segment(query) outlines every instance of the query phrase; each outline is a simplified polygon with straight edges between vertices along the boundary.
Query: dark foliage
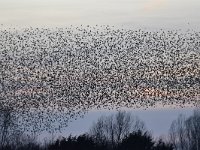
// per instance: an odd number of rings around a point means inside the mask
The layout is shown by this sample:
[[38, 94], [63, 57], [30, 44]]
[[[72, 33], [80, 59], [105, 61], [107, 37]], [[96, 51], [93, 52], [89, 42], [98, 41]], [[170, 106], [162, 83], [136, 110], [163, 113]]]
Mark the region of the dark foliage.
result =
[[0, 150], [173, 150], [173, 147], [169, 144], [164, 143], [161, 139], [157, 144], [153, 139], [152, 136], [146, 132], [138, 131], [139, 132], [134, 132], [132, 133], [127, 137], [123, 139], [121, 143], [119, 143], [114, 147], [111, 146], [111, 143], [107, 142], [102, 144], [95, 142], [95, 141], [90, 135], [84, 134], [77, 137], [70, 136], [67, 138], [58, 139], [53, 143], [49, 144], [44, 147], [42, 147], [35, 143], [30, 143], [20, 146], [13, 145], [3, 147], [5, 148], [0, 148]]
[[154, 148], [154, 150], [173, 150], [174, 149], [172, 144], [168, 143], [169, 144], [162, 142], [164, 141], [160, 140], [159, 141]]
[[134, 149], [147, 150], [152, 150], [154, 147], [154, 142], [152, 138], [147, 132], [143, 133], [141, 132], [143, 131], [137, 131], [139, 132], [134, 132], [129, 135], [128, 137], [123, 140], [119, 147], [120, 150], [130, 150]]
[[77, 137], [74, 137], [70, 136], [66, 139], [64, 138], [60, 140], [58, 140], [54, 143], [50, 145], [49, 144], [48, 150], [93, 150], [130, 150], [134, 149], [139, 150], [173, 150], [173, 148], [170, 144], [166, 144], [162, 141], [161, 140], [157, 143], [153, 140], [152, 136], [146, 132], [144, 133], [141, 131], [137, 131], [139, 132], [134, 132], [129, 135], [129, 136], [122, 140], [123, 141], [116, 146], [117, 147], [112, 148], [108, 141], [107, 144], [103, 144], [95, 143], [93, 139], [88, 135], [84, 134]]
[[71, 150], [75, 149], [73, 150], [91, 150], [95, 149], [95, 144], [91, 137], [88, 136], [84, 134], [85, 135], [81, 135], [77, 137], [74, 137], [70, 136], [66, 139], [64, 138], [60, 140], [58, 140], [54, 143], [48, 146], [48, 150], [63, 150], [67, 149]]

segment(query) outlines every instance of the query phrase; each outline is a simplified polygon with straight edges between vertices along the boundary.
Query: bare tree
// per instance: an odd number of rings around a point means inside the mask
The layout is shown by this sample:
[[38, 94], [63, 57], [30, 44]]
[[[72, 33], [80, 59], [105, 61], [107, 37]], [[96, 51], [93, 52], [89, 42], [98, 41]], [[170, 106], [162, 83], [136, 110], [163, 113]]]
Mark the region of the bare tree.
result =
[[169, 133], [169, 138], [173, 145], [176, 150], [199, 150], [200, 148], [200, 111], [195, 109], [193, 115], [187, 118], [184, 117], [186, 116], [181, 115], [175, 120], [172, 122]]
[[187, 119], [185, 123], [186, 125], [187, 137], [188, 141], [188, 145], [189, 149], [193, 149], [198, 150], [200, 149], [200, 111], [198, 110], [194, 110], [194, 112], [192, 116]]
[[0, 114], [0, 147], [4, 147], [7, 143], [10, 140], [8, 140], [10, 132], [9, 130], [11, 130], [11, 126], [13, 125], [12, 114], [11, 110], [7, 109], [1, 109]]
[[128, 113], [124, 111], [119, 111], [117, 114], [108, 116], [107, 117], [105, 116], [100, 117], [96, 123], [94, 123], [90, 130], [90, 134], [94, 137], [97, 142], [102, 142], [109, 141], [110, 145], [113, 147], [121, 142], [123, 138], [127, 137], [131, 132], [141, 130], [142, 132], [145, 128], [144, 123], [136, 117], [131, 115], [131, 113]]
[[122, 139], [122, 137], [124, 137], [130, 133], [131, 125], [132, 124], [131, 117], [130, 113], [122, 112], [119, 111], [116, 115], [116, 128], [115, 132], [116, 131], [117, 140], [118, 144]]
[[15, 147], [22, 144], [22, 136], [24, 133], [24, 132], [21, 128], [18, 123], [19, 119], [17, 114], [10, 108], [1, 108], [0, 111], [0, 148], [2, 148], [6, 146], [7, 145], [15, 145]]
[[186, 133], [185, 120], [186, 120], [184, 115], [179, 115], [178, 119], [173, 121], [170, 128], [170, 139], [173, 144], [175, 148], [175, 149], [180, 150], [186, 150], [187, 146], [186, 148]]
[[177, 122], [173, 121], [170, 128], [169, 133], [169, 140], [173, 145], [176, 150], [178, 149], [177, 144], [178, 146], [178, 137], [176, 131], [176, 123]]
[[112, 147], [115, 143], [115, 130], [116, 126], [115, 128], [114, 116], [112, 115], [108, 117], [107, 116], [104, 123], [104, 127], [106, 132], [106, 137], [108, 137], [107, 141], [109, 139], [110, 139]]
[[104, 142], [106, 138], [105, 134], [106, 132], [104, 131], [108, 131], [107, 132], [109, 131], [104, 129], [106, 129], [105, 126], [105, 120], [103, 116], [102, 117], [101, 116], [95, 124], [92, 125], [94, 126], [90, 129], [90, 133], [92, 134], [95, 139], [96, 142], [97, 140], [97, 143], [102, 143], [100, 144], [104, 143]]

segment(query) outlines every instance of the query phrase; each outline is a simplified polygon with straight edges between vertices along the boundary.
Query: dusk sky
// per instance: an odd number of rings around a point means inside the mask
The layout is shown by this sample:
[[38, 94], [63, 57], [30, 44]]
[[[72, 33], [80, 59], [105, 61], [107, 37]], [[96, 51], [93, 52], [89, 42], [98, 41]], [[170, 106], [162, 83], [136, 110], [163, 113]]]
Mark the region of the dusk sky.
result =
[[[153, 29], [190, 29], [199, 30], [200, 20], [200, 0], [0, 0], [0, 28], [7, 27], [25, 27], [29, 26], [38, 27], [63, 27], [73, 25], [108, 25], [120, 27], [142, 28]], [[138, 116], [145, 122], [148, 129], [153, 131], [157, 137], [158, 136], [167, 133], [171, 123], [181, 113], [188, 115], [192, 114], [193, 108], [176, 109], [170, 108], [153, 108], [148, 110], [130, 110], [133, 114]], [[66, 131], [67, 133], [78, 134], [88, 130], [88, 129], [97, 118], [102, 114], [111, 114], [105, 111], [99, 112], [92, 111], [85, 115], [85, 119], [79, 119], [71, 123]]]
[[[171, 124], [173, 120], [177, 119], [177, 117], [181, 114], [186, 115], [184, 116], [188, 117], [193, 114], [193, 109], [191, 108], [156, 108], [152, 109], [146, 109], [148, 110], [140, 109], [128, 109], [127, 112], [130, 112], [133, 116], [137, 116], [138, 117], [143, 121], [144, 121], [146, 128], [152, 132], [155, 137], [163, 136], [167, 135]], [[108, 110], [96, 111], [92, 110], [94, 111], [89, 112], [85, 117], [77, 120], [69, 124], [68, 128], [66, 128], [65, 132], [68, 136], [69, 134], [76, 135], [77, 135], [81, 133], [84, 133], [89, 130], [93, 123], [97, 121], [98, 117], [105, 116], [107, 116], [111, 114], [114, 114], [118, 111], [113, 110], [109, 111]]]
[[93, 25], [98, 24], [103, 24], [107, 25], [139, 27], [156, 28], [191, 28], [196, 29], [200, 23], [200, 13], [199, 15], [200, 1], [198, 0], [16, 0], [0, 0], [0, 23], [8, 26], [12, 25], [17, 26], [49, 26], [54, 27], [72, 25], [89, 24]]

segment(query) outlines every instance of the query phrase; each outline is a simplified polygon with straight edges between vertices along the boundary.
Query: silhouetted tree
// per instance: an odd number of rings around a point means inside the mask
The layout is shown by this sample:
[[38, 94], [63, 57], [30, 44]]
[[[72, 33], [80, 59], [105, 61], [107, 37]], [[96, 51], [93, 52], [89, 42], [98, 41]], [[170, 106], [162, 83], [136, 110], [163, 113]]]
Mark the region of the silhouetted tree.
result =
[[0, 147], [4, 147], [9, 144], [11, 144], [11, 142], [13, 142], [15, 136], [17, 131], [17, 125], [16, 123], [17, 121], [13, 112], [12, 109], [8, 108], [1, 108], [0, 106]]
[[143, 133], [141, 132], [143, 131], [136, 131], [138, 132], [134, 132], [130, 134], [129, 135], [129, 136], [122, 140], [122, 143], [120, 145], [118, 149], [123, 150], [130, 150], [134, 149], [143, 150], [149, 150], [153, 149], [154, 143], [152, 138], [147, 132]]
[[169, 134], [170, 140], [176, 150], [199, 150], [200, 148], [200, 111], [195, 109], [193, 115], [187, 118], [186, 118], [182, 115], [179, 116], [177, 120], [173, 121], [171, 125]]
[[170, 139], [173, 144], [175, 148], [176, 149], [185, 150], [186, 148], [186, 130], [185, 123], [186, 119], [185, 116], [181, 115], [178, 115], [180, 116], [176, 119], [178, 120], [174, 120], [171, 125], [169, 135], [170, 135]]
[[194, 110], [194, 111], [193, 115], [186, 119], [188, 120], [185, 121], [186, 131], [186, 137], [185, 137], [187, 141], [187, 148], [193, 150], [200, 150], [200, 110]]
[[92, 150], [96, 149], [95, 143], [94, 142], [92, 138], [85, 134], [81, 135], [77, 137], [74, 137], [70, 136], [66, 139], [67, 138], [62, 138], [60, 141], [59, 139], [54, 143], [50, 145], [49, 144], [48, 150], [67, 150], [65, 149], [74, 150]]
[[113, 148], [117, 145], [122, 142], [122, 138], [123, 139], [131, 133], [131, 132], [141, 130], [145, 130], [144, 123], [136, 117], [135, 116], [131, 116], [131, 114], [124, 111], [120, 111], [115, 115], [111, 115], [106, 117], [104, 116], [100, 117], [96, 123], [94, 123], [90, 130], [90, 134], [94, 139], [96, 142], [102, 145], [103, 144], [109, 145]]
[[172, 144], [170, 143], [166, 143], [161, 140], [163, 139], [161, 139], [157, 142], [159, 143], [156, 143], [155, 147], [154, 145], [154, 150], [173, 150], [174, 149]]

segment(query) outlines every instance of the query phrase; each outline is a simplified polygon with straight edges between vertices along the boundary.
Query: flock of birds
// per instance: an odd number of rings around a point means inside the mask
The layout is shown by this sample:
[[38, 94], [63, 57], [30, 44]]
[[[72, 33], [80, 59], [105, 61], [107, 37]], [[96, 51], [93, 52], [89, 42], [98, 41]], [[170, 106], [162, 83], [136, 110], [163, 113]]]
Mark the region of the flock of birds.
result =
[[75, 27], [72, 26], [67, 28], [36, 28], [10, 29], [0, 30], [0, 111], [10, 110], [19, 116], [18, 122], [26, 127], [35, 131], [42, 130], [58, 130], [66, 125], [75, 118], [82, 116], [92, 109], [117, 109], [122, 107], [135, 108], [143, 108], [172, 105], [175, 106], [185, 106], [189, 105], [198, 106], [200, 99], [200, 32], [191, 31], [183, 32], [174, 30], [170, 31], [161, 30], [157, 31], [153, 31], [125, 29], [118, 29], [108, 26], [99, 27], [97, 26]]

